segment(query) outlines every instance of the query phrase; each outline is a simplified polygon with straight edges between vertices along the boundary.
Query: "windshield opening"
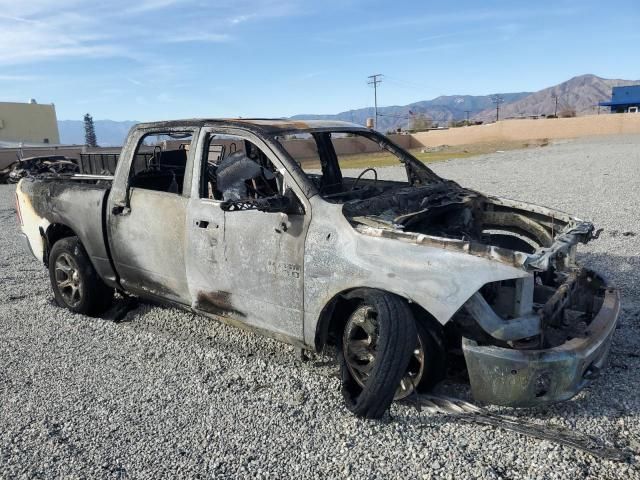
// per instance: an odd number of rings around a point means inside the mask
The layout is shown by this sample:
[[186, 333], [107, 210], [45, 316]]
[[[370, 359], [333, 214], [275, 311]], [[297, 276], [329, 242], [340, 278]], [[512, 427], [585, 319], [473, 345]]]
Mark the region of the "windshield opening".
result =
[[278, 141], [297, 163], [325, 199], [337, 203], [343, 203], [350, 200], [369, 198], [380, 194], [392, 189], [429, 184], [441, 181], [439, 177], [408, 152], [393, 144], [383, 136], [373, 132], [331, 131], [323, 132], [301, 133], [278, 137]]

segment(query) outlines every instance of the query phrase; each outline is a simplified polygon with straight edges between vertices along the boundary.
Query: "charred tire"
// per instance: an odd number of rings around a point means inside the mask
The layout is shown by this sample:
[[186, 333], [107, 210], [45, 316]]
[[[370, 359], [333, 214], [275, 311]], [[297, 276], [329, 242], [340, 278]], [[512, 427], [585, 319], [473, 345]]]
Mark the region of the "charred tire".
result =
[[445, 377], [447, 369], [447, 363], [446, 350], [442, 328], [440, 325], [430, 321], [418, 321], [416, 324], [419, 341], [423, 354], [423, 367], [422, 374], [415, 389], [420, 393], [424, 393], [429, 391]]
[[56, 302], [59, 306], [64, 307], [74, 312], [89, 315], [97, 315], [105, 311], [111, 304], [113, 300], [114, 290], [107, 287], [98, 275], [90, 261], [84, 248], [77, 237], [67, 237], [58, 241], [53, 245], [49, 258], [49, 269], [50, 279]]
[[[386, 412], [393, 400], [400, 381], [405, 373], [416, 342], [417, 335], [414, 317], [405, 300], [393, 294], [376, 291], [362, 290], [351, 293], [350, 299], [357, 300], [356, 307], [346, 322], [341, 339], [338, 343], [338, 358], [341, 370], [342, 392], [347, 408], [356, 415], [367, 418], [380, 418]], [[365, 355], [369, 355], [369, 362], [365, 362]], [[375, 362], [370, 359], [371, 355], [375, 355]]]

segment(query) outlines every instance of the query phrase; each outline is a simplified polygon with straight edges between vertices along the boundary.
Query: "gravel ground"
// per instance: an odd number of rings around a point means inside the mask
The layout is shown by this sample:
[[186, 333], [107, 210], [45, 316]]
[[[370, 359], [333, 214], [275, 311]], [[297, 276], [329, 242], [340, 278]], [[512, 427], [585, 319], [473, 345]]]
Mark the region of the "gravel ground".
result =
[[[123, 324], [76, 315], [54, 306], [45, 269], [22, 250], [18, 242], [12, 185], [0, 187], [0, 478], [156, 478], [163, 477], [328, 478], [640, 478], [640, 400], [638, 396], [640, 337], [640, 136], [623, 136], [561, 143], [542, 148], [489, 155], [433, 165], [437, 173], [482, 191], [556, 207], [593, 220], [605, 230], [600, 239], [581, 249], [581, 261], [601, 271], [623, 291], [624, 309], [606, 374], [571, 401], [539, 409], [519, 410], [491, 407], [492, 411], [516, 415], [534, 422], [590, 433], [609, 443], [637, 452], [629, 463], [604, 461], [575, 450], [501, 430], [459, 422], [450, 416], [419, 412], [409, 405], [393, 405], [390, 416], [381, 422], [356, 419], [343, 408], [335, 366], [329, 358], [301, 364], [293, 348], [174, 309], [143, 305], [128, 314]], [[451, 381], [441, 389], [467, 396], [467, 387]], [[385, 169], [380, 175], [395, 176], [399, 170]]]

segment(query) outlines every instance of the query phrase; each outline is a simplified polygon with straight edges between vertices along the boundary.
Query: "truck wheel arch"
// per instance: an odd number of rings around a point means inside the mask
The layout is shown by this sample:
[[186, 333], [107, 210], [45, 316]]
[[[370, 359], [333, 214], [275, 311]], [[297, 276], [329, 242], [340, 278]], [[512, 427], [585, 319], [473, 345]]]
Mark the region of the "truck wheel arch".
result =
[[343, 328], [348, 318], [357, 306], [359, 296], [358, 292], [365, 290], [374, 290], [399, 296], [407, 302], [415, 317], [416, 321], [423, 322], [427, 322], [441, 329], [441, 324], [425, 308], [406, 297], [390, 291], [366, 287], [355, 287], [340, 292], [333, 297], [323, 308], [321, 312], [316, 326], [316, 330], [314, 342], [316, 351], [321, 351], [325, 347], [332, 336], [340, 335]]
[[40, 231], [43, 241], [44, 246], [43, 253], [43, 263], [48, 267], [49, 256], [51, 249], [56, 242], [64, 238], [76, 236], [78, 235], [68, 226], [60, 223], [52, 223], [47, 228], [46, 233], [41, 227]]

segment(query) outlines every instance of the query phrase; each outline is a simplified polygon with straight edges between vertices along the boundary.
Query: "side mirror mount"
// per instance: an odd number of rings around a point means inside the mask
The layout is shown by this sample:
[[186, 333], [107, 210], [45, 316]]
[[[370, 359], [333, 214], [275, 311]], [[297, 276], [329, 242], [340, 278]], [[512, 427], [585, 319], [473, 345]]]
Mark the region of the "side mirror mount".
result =
[[264, 212], [273, 213], [288, 213], [291, 205], [291, 201], [289, 197], [282, 195], [278, 195], [262, 199], [266, 203], [262, 204], [259, 204], [257, 209]]

